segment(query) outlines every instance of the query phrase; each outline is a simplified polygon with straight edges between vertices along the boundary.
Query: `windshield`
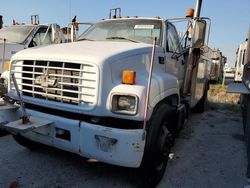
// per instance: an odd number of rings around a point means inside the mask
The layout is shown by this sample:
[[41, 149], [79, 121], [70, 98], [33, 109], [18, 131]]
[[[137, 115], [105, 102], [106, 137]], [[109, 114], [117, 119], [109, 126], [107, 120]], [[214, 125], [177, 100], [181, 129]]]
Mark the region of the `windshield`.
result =
[[30, 32], [34, 29], [34, 26], [14, 25], [16, 26], [11, 26], [3, 28], [0, 31], [0, 39], [3, 40], [4, 38], [9, 42], [19, 43], [20, 44], [24, 42], [28, 36]]
[[115, 20], [111, 20], [102, 22], [100, 22], [92, 26], [80, 36], [78, 40], [103, 41], [117, 40], [121, 41], [140, 42], [145, 43], [152, 44], [155, 37], [157, 37], [157, 44], [160, 45], [161, 38], [162, 22], [159, 20], [134, 19], [127, 19], [125, 20], [119, 19]]

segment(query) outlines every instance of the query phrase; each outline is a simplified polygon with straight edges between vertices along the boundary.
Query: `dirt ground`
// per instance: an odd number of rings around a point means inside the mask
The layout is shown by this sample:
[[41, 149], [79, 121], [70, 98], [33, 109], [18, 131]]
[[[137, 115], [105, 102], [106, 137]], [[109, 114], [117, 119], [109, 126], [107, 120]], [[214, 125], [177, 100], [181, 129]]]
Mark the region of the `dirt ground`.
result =
[[[192, 114], [187, 124], [180, 134], [176, 141], [171, 153], [169, 162], [164, 176], [157, 188], [225, 188], [242, 188], [248, 185], [248, 183], [245, 175], [247, 162], [242, 129], [241, 115], [236, 104], [231, 104], [234, 110], [225, 110], [223, 106], [217, 106], [213, 104], [217, 101], [210, 102], [207, 111], [202, 114]], [[40, 188], [66, 188], [71, 187], [76, 188], [80, 187], [89, 188], [95, 187], [99, 188], [122, 187], [134, 187], [127, 178], [129, 171], [128, 169], [97, 162], [89, 161], [79, 156], [70, 153], [47, 147], [42, 148], [32, 152], [17, 144], [9, 134], [8, 136], [0, 137], [0, 188], [7, 188], [11, 183], [17, 187], [27, 188], [31, 187]]]
[[246, 167], [246, 160], [245, 145], [244, 145], [240, 114], [232, 111], [208, 111], [201, 115], [197, 114], [192, 115], [187, 127], [181, 132], [180, 136], [177, 140], [172, 152], [174, 156], [172, 161], [170, 160], [164, 179], [159, 187], [163, 187], [166, 186], [176, 188], [225, 188], [223, 187], [232, 188], [243, 188], [247, 183], [245, 175]]

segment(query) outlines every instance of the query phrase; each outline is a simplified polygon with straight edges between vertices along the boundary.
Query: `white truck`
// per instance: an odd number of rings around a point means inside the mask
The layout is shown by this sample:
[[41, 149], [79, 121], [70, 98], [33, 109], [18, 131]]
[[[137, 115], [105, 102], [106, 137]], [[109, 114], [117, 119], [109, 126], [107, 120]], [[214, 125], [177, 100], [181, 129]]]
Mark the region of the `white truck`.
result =
[[[10, 131], [17, 142], [28, 148], [35, 148], [40, 143], [58, 148], [107, 163], [133, 168], [136, 173], [135, 178], [138, 184], [143, 187], [151, 187], [156, 186], [163, 176], [174, 137], [183, 125], [191, 108], [195, 108], [200, 112], [204, 111], [208, 87], [208, 59], [204, 57], [202, 48], [204, 44], [206, 29], [206, 19], [199, 16], [202, 1], [198, 0], [195, 15], [188, 18], [166, 20], [159, 18], [119, 17], [103, 20], [93, 25], [81, 35], [78, 42], [26, 49], [14, 55], [11, 61], [8, 97], [14, 105], [8, 104], [2, 107], [0, 114], [2, 127]], [[183, 50], [173, 21], [187, 20], [189, 25], [186, 37], [191, 36], [191, 45]]]
[[[46, 45], [58, 43], [65, 42], [65, 40], [60, 30], [60, 26], [56, 24], [51, 24], [45, 25], [39, 24], [39, 19], [38, 15], [32, 15], [31, 18], [31, 24], [21, 24], [13, 23], [14, 25], [2, 28], [0, 31], [0, 71], [2, 82], [5, 86], [8, 78], [9, 70], [9, 65], [11, 57], [20, 50], [28, 48], [42, 45]], [[2, 91], [1, 93], [5, 93], [3, 91], [5, 87], [1, 87]]]
[[238, 60], [242, 67], [242, 75], [241, 82], [230, 83], [227, 92], [230, 93], [237, 93], [241, 94], [240, 101], [242, 113], [244, 137], [246, 143], [248, 163], [247, 168], [247, 178], [250, 178], [250, 39], [250, 28], [248, 32], [248, 37], [246, 41], [242, 44], [240, 46], [239, 51], [238, 49], [237, 62]]
[[237, 82], [241, 82], [242, 80], [243, 71], [244, 63], [245, 59], [244, 61], [247, 45], [247, 41], [246, 41], [240, 45], [236, 52], [236, 59], [235, 66], [234, 81]]

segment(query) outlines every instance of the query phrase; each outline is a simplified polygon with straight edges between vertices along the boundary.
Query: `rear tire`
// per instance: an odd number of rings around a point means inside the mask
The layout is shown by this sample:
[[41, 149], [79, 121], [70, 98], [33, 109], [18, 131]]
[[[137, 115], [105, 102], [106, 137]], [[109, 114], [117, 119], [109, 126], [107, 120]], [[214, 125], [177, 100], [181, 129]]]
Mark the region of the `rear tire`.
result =
[[159, 183], [163, 176], [167, 165], [168, 160], [171, 147], [173, 144], [173, 138], [168, 129], [171, 123], [171, 119], [173, 112], [171, 108], [168, 104], [161, 104], [153, 114], [147, 126], [147, 133], [146, 144], [143, 159], [141, 165], [139, 169], [133, 170], [132, 179], [136, 183], [138, 187], [145, 187], [143, 188], [155, 187]]
[[43, 145], [39, 143], [38, 143], [26, 138], [19, 134], [15, 135], [12, 135], [16, 142], [23, 146], [32, 151], [36, 149], [41, 148]]
[[248, 112], [248, 108], [247, 104], [249, 100], [250, 102], [250, 98], [249, 95], [245, 94], [241, 95], [242, 97], [241, 104], [242, 108], [242, 112], [243, 128], [245, 134], [246, 129], [247, 119]]

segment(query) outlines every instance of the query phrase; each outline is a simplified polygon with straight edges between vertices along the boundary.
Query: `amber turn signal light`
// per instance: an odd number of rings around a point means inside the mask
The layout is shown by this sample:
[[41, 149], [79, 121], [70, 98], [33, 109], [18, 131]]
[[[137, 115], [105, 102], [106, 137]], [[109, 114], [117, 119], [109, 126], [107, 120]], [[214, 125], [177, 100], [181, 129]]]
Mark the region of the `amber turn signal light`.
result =
[[10, 70], [10, 61], [5, 61], [5, 70], [8, 71]]
[[186, 17], [188, 17], [193, 18], [194, 14], [194, 9], [191, 8], [187, 10], [187, 14]]
[[135, 84], [136, 74], [136, 72], [131, 70], [124, 70], [122, 73], [122, 83], [124, 84], [128, 84], [132, 85]]

